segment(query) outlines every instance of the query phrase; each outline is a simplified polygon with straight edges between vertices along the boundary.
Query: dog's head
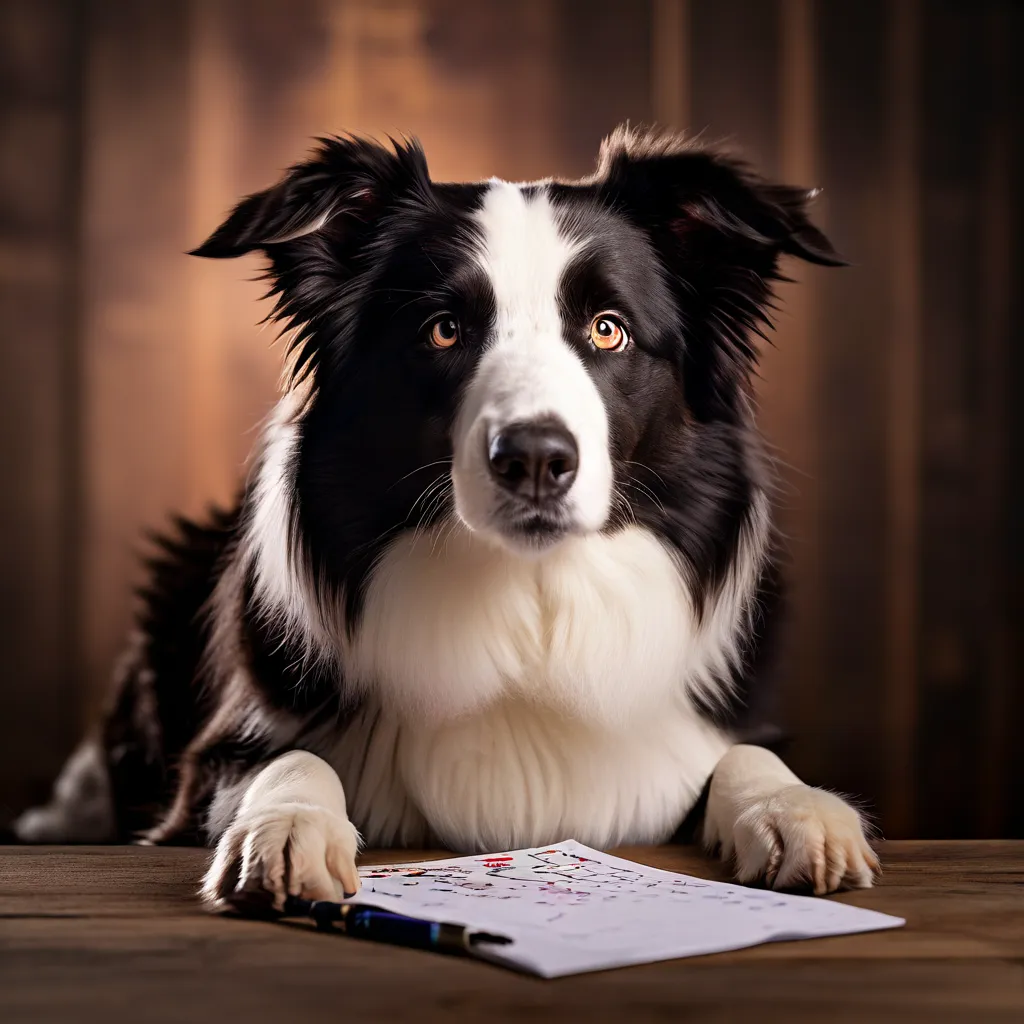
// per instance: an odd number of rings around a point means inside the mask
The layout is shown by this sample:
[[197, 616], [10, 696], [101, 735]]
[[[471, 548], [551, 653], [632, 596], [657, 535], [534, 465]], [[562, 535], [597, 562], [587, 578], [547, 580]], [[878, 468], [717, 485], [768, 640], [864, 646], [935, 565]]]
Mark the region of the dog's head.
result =
[[767, 184], [734, 160], [680, 138], [619, 130], [604, 143], [595, 175], [580, 182], [445, 184], [431, 182], [423, 153], [414, 142], [387, 148], [360, 138], [331, 139], [275, 187], [244, 200], [196, 254], [224, 258], [260, 249], [268, 256], [278, 315], [292, 324], [292, 379], [312, 385], [293, 456], [297, 520], [319, 578], [335, 579], [354, 601], [382, 546], [404, 528], [429, 527], [454, 516], [480, 537], [526, 557], [536, 557], [568, 537], [639, 523], [655, 528], [699, 575], [714, 575], [729, 555], [751, 494], [749, 381], [755, 358], [751, 334], [760, 332], [778, 259], [785, 252], [825, 265], [839, 262], [828, 242], [806, 217], [807, 190]]

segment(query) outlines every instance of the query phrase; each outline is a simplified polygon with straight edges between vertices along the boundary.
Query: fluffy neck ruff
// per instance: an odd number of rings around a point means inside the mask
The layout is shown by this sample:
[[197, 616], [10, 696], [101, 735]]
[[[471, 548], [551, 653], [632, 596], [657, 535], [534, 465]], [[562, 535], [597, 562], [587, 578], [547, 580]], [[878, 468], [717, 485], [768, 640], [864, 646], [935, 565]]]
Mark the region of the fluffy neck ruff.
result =
[[250, 494], [242, 552], [253, 578], [252, 599], [259, 614], [279, 628], [304, 659], [332, 667], [348, 694], [380, 704], [402, 719], [450, 720], [479, 711], [502, 700], [516, 699], [547, 706], [558, 713], [614, 728], [660, 712], [667, 703], [694, 698], [711, 707], [728, 698], [732, 678], [742, 662], [757, 587], [767, 556], [770, 530], [767, 497], [755, 490], [727, 575], [699, 609], [692, 595], [687, 569], [652, 530], [634, 526], [569, 539], [542, 558], [524, 559], [497, 549], [456, 522], [399, 533], [386, 548], [372, 573], [358, 622], [345, 622], [343, 596], [312, 577], [298, 532], [294, 484], [301, 428], [302, 397], [290, 394], [282, 400], [266, 428], [262, 455]]

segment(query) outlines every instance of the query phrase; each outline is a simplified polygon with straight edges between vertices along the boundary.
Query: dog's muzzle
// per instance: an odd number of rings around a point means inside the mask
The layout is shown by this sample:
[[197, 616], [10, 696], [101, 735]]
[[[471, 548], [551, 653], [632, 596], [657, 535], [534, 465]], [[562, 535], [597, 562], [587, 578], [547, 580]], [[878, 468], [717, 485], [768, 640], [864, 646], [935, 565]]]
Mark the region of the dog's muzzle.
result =
[[569, 535], [582, 535], [602, 529], [607, 519], [613, 488], [607, 416], [603, 400], [581, 359], [556, 335], [520, 332], [497, 341], [484, 355], [464, 394], [453, 430], [453, 478], [456, 513], [465, 525], [517, 554], [534, 555], [547, 550]]

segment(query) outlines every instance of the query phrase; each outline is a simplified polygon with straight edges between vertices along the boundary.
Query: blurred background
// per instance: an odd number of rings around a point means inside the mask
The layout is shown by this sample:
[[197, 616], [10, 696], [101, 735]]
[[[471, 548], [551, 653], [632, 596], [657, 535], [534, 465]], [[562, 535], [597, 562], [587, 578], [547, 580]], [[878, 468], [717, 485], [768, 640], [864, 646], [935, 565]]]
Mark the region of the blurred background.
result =
[[0, 821], [43, 793], [77, 735], [95, 715], [129, 621], [142, 534], [175, 509], [193, 513], [234, 493], [259, 421], [275, 396], [279, 361], [272, 329], [261, 330], [257, 261], [201, 262], [185, 257], [241, 194], [266, 186], [307, 150], [311, 136], [344, 130], [419, 135], [436, 179], [578, 175], [591, 169], [599, 139], [619, 121], [655, 122], [734, 141], [766, 174], [824, 189], [816, 216], [853, 267], [838, 272], [795, 266], [761, 376], [762, 425], [782, 458], [779, 516], [789, 540], [794, 597], [787, 639], [784, 700], [795, 768], [809, 780], [863, 796], [889, 837], [1024, 836], [1024, 616], [1024, 445], [1021, 269], [1024, 6], [1005, 0], [222, 0], [0, 0], [0, 448], [5, 486], [0, 500]]

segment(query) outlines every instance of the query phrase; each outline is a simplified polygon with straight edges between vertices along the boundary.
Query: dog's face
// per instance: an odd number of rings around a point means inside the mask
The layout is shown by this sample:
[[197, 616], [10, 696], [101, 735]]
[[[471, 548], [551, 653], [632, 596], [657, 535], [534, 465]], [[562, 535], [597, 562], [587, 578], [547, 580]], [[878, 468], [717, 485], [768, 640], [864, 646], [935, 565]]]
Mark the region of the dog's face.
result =
[[804, 217], [805, 191], [762, 184], [738, 165], [674, 139], [619, 134], [606, 142], [596, 175], [580, 183], [448, 185], [430, 182], [422, 153], [412, 145], [392, 151], [363, 140], [333, 140], [274, 189], [244, 201], [198, 253], [230, 257], [259, 247], [269, 256], [281, 314], [294, 324], [295, 377], [312, 379], [312, 397], [302, 421], [295, 485], [301, 531], [320, 572], [345, 584], [351, 599], [385, 544], [400, 531], [457, 519], [487, 541], [532, 558], [568, 537], [640, 522], [656, 528], [698, 572], [715, 573], [724, 519], [741, 521], [751, 490], [746, 389], [754, 356], [747, 335], [759, 325], [779, 254], [787, 251], [821, 263], [837, 262], [829, 245]]

